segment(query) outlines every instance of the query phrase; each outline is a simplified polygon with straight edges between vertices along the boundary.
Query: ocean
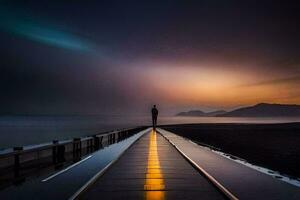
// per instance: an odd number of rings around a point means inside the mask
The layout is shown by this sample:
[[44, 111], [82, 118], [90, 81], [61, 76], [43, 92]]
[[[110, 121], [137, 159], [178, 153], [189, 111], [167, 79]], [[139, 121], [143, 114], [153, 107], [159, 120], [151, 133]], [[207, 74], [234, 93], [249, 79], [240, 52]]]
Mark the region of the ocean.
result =
[[[0, 149], [10, 148], [16, 146], [21, 146], [45, 143], [50, 142], [55, 139], [60, 140], [71, 139], [75, 137], [79, 137], [91, 135], [102, 132], [124, 128], [128, 128], [145, 125], [151, 125], [151, 120], [150, 116], [113, 116], [94, 115], [90, 116], [0, 116]], [[158, 124], [173, 124], [196, 123], [277, 123], [300, 122], [300, 118], [252, 118], [220, 117], [178, 117], [160, 116], [158, 119]]]

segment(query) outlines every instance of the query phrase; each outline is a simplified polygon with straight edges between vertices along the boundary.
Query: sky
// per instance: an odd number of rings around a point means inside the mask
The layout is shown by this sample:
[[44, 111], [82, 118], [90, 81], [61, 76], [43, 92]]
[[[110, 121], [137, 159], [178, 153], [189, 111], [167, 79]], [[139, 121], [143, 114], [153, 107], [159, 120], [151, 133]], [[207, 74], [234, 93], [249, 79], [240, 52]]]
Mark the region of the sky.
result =
[[0, 114], [125, 114], [136, 115], [148, 113], [152, 105], [156, 103], [162, 114], [170, 114], [191, 109], [201, 109], [205, 111], [220, 109], [229, 110], [238, 107], [264, 102], [271, 103], [300, 104], [300, 28], [300, 5], [295, 1], [255, 1], [212, 0], [118, 1], [44, 1], [4, 1], [0, 1]]

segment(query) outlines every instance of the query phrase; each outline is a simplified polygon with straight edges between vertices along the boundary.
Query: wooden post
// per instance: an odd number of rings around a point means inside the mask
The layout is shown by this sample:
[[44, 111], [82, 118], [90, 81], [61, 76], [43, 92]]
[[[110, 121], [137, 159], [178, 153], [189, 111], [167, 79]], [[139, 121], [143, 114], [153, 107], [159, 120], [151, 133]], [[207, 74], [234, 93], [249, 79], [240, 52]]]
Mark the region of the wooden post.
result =
[[113, 143], [117, 142], [116, 141], [116, 133], [113, 133], [112, 137], [113, 135]]
[[100, 145], [100, 143], [99, 139], [95, 134], [93, 137], [94, 142], [94, 146], [95, 150], [98, 150]]
[[13, 149], [15, 153], [14, 158], [14, 173], [15, 177], [18, 177], [19, 176], [20, 164], [20, 153], [23, 149], [23, 147], [14, 147]]
[[79, 138], [74, 138], [73, 141], [73, 160], [76, 161], [79, 159], [80, 159], [81, 155], [81, 139]]
[[73, 152], [77, 152], [81, 151], [81, 139], [79, 138], [74, 138], [73, 141]]
[[58, 158], [56, 158], [58, 163], [61, 163], [65, 161], [65, 154], [64, 156], [65, 152], [65, 147], [62, 143], [61, 145], [58, 145], [57, 148], [57, 155], [56, 153], [57, 157]]
[[58, 140], [53, 140], [52, 143], [53, 143], [52, 150], [52, 159], [54, 164], [57, 163], [58, 151], [57, 144], [58, 146]]

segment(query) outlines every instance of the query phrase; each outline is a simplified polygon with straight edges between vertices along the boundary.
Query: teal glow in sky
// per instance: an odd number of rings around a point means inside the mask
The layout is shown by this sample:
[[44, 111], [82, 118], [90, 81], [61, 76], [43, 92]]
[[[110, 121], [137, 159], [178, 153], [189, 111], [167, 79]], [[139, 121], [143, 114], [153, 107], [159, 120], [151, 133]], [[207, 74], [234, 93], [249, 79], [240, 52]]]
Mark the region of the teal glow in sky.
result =
[[89, 44], [78, 37], [69, 33], [67, 33], [60, 31], [40, 26], [33, 24], [17, 24], [16, 26], [12, 27], [12, 31], [17, 34], [21, 36], [23, 36], [31, 40], [33, 40], [44, 44], [66, 49], [83, 51], [87, 51], [91, 50], [91, 48]]
[[0, 20], [0, 28], [7, 32], [12, 33], [19, 36], [33, 41], [52, 46], [65, 49], [81, 51], [90, 51], [93, 49], [91, 44], [85, 39], [74, 34], [66, 32], [50, 26], [50, 25], [40, 23], [27, 18], [24, 18], [20, 16], [14, 16], [10, 14], [2, 9], [0, 9], [1, 14], [0, 15], [1, 19]]

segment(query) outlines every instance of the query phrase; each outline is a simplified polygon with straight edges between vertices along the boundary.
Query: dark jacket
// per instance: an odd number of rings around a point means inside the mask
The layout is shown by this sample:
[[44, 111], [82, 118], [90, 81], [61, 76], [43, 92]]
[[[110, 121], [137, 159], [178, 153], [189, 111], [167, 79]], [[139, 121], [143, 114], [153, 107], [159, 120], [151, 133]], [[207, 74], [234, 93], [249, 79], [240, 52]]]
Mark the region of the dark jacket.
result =
[[158, 115], [158, 110], [156, 108], [152, 108], [152, 117], [155, 117], [155, 119]]

